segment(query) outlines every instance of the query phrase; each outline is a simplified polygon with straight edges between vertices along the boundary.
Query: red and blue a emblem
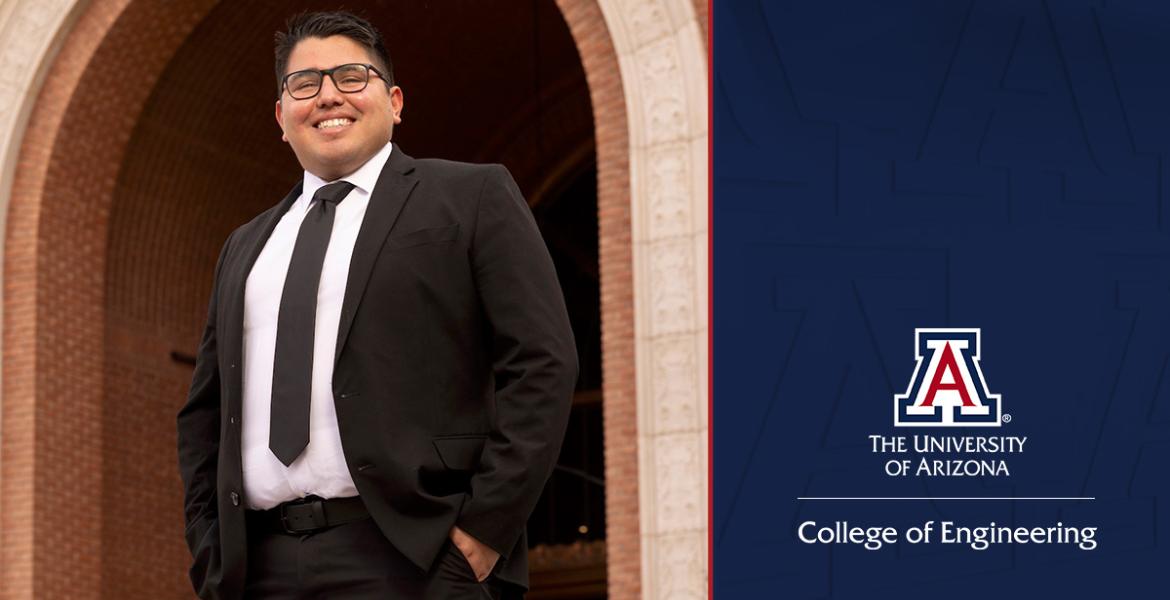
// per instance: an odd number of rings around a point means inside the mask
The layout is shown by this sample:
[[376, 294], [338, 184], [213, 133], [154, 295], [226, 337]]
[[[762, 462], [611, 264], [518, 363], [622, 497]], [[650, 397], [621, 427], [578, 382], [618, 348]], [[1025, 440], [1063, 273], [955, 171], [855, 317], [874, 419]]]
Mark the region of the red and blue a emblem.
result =
[[895, 427], [968, 427], [972, 426], [995, 427], [1001, 424], [1002, 408], [1000, 395], [990, 393], [980, 367], [980, 328], [916, 328], [915, 333], [915, 351], [917, 363], [907, 391], [895, 396]]

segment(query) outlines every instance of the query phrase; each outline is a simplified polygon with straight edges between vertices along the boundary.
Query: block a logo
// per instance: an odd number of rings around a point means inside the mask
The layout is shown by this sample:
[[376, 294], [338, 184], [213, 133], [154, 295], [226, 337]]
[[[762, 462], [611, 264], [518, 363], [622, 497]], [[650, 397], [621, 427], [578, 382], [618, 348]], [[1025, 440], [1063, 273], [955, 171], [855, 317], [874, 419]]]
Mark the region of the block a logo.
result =
[[895, 395], [895, 427], [997, 427], [1001, 425], [1002, 410], [1000, 394], [990, 394], [979, 365], [980, 355], [980, 328], [915, 328], [915, 354], [917, 363], [906, 393]]

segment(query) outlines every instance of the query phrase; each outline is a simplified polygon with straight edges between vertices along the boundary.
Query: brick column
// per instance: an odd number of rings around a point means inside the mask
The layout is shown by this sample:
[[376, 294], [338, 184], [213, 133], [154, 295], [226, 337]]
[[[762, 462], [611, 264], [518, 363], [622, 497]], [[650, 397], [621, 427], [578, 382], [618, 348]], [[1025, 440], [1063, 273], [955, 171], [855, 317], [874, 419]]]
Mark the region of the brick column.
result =
[[598, 172], [599, 254], [601, 285], [604, 437], [605, 445], [607, 581], [609, 597], [616, 600], [641, 598], [641, 555], [639, 535], [638, 466], [632, 263], [632, 246], [630, 222], [629, 137], [620, 68], [607, 25], [596, 0], [556, 0], [576, 42], [586, 74], [593, 106]]

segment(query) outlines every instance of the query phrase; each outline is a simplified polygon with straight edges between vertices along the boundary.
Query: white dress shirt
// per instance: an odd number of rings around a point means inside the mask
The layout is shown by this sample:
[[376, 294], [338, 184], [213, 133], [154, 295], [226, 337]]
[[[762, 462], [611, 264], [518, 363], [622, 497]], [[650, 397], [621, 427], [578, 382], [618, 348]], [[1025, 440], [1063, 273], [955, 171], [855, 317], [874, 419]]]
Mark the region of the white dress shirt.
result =
[[290, 466], [283, 465], [269, 449], [271, 395], [279, 305], [296, 237], [316, 190], [328, 183], [305, 170], [302, 194], [280, 219], [253, 266], [246, 281], [243, 347], [242, 451], [245, 505], [251, 509], [265, 509], [311, 494], [327, 498], [358, 496], [343, 455], [331, 384], [340, 316], [352, 253], [373, 187], [393, 149], [389, 143], [351, 175], [341, 178], [356, 186], [337, 206], [330, 240], [324, 259], [318, 293], [314, 335], [309, 444]]

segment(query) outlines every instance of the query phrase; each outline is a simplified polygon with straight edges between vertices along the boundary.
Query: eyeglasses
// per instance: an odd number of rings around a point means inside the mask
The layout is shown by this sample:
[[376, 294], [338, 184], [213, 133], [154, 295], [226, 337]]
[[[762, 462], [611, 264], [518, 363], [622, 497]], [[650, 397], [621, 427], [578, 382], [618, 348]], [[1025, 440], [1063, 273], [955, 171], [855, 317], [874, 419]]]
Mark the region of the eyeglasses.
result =
[[355, 93], [364, 90], [368, 85], [371, 73], [379, 78], [383, 77], [372, 64], [351, 63], [337, 66], [331, 69], [308, 69], [294, 72], [287, 75], [283, 81], [283, 87], [293, 99], [304, 100], [314, 98], [320, 93], [325, 75], [330, 77], [338, 91], [345, 93]]

